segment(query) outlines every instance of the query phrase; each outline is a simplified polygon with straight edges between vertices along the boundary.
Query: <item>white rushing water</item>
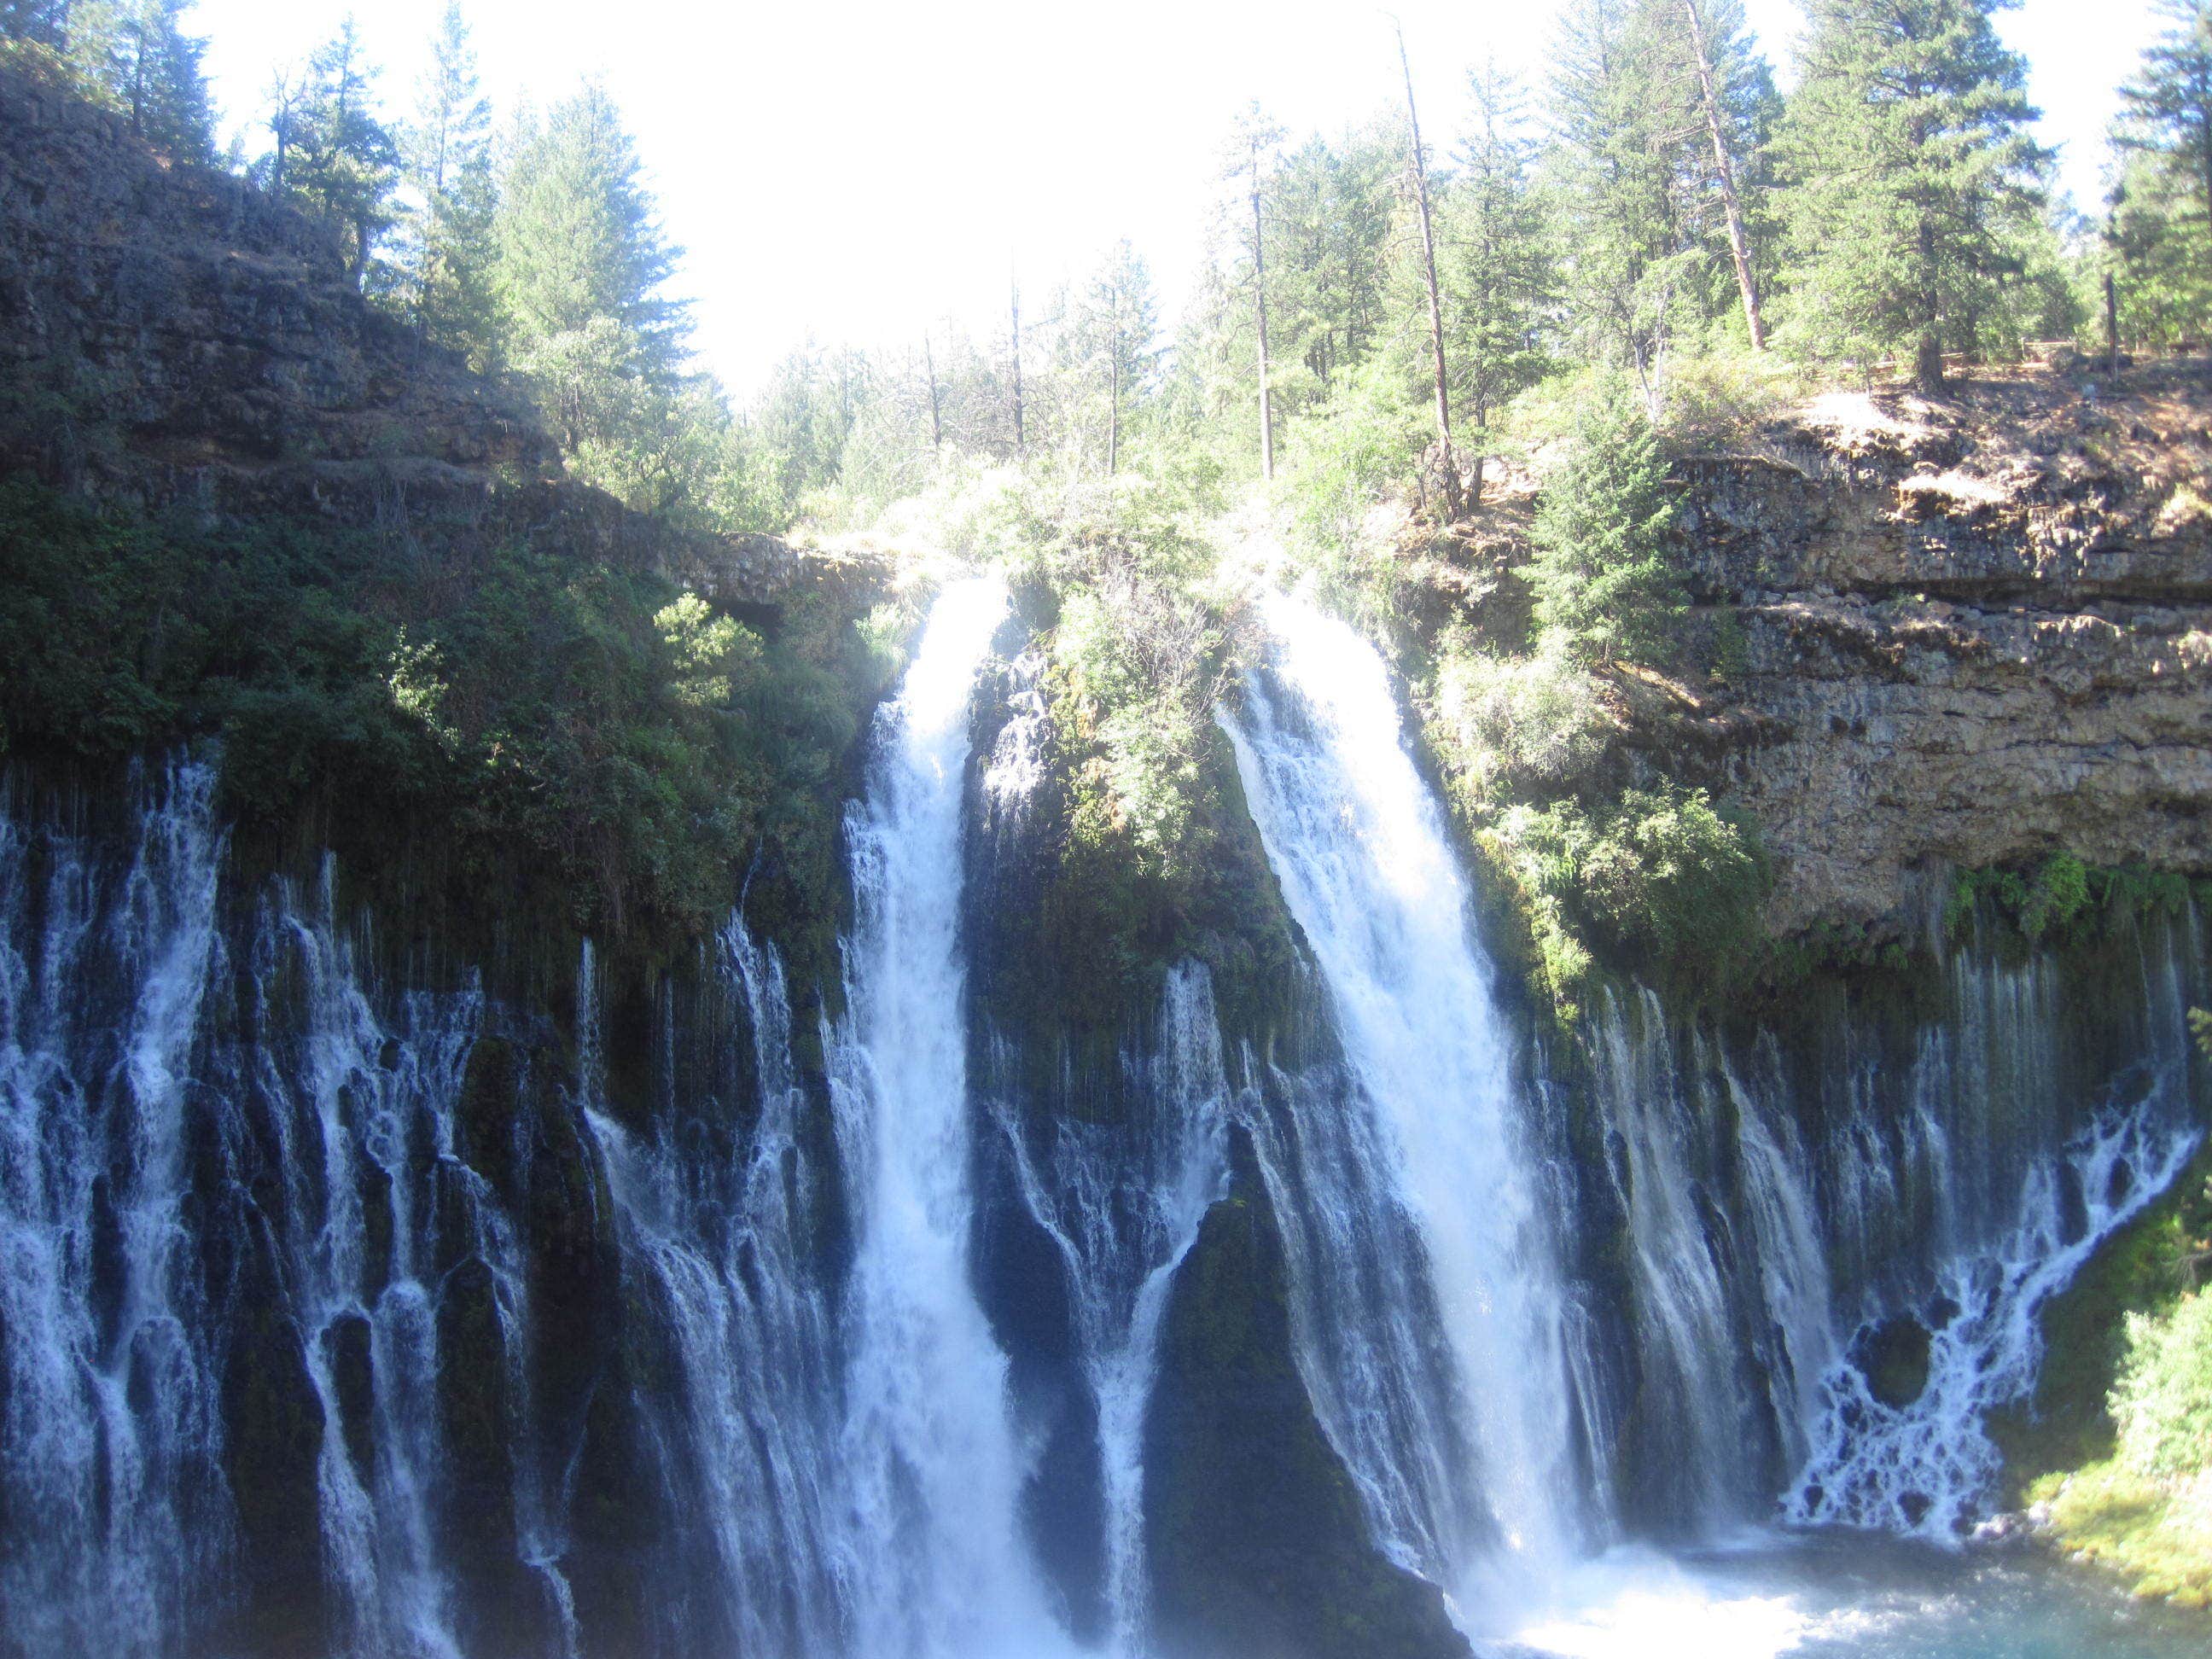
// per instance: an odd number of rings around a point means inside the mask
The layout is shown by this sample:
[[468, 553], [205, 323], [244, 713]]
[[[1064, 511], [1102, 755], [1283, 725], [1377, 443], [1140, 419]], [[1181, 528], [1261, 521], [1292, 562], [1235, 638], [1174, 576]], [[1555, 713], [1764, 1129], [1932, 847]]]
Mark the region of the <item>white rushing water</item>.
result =
[[847, 817], [856, 917], [845, 946], [847, 1014], [828, 1037], [837, 1129], [858, 1234], [845, 1324], [850, 1346], [843, 1446], [857, 1550], [843, 1567], [854, 1590], [852, 1650], [875, 1659], [1029, 1659], [1060, 1641], [1018, 1521], [1024, 1469], [1009, 1415], [1006, 1363], [977, 1297], [972, 1278], [973, 1166], [959, 927], [963, 878], [961, 835], [973, 684], [1008, 602], [1002, 585], [979, 579], [952, 585], [938, 599], [898, 697], [879, 714], [866, 796]]
[[[1271, 1188], [1301, 1182], [1308, 1224], [1287, 1230], [1295, 1278], [1327, 1289], [1300, 1323], [1304, 1370], [1328, 1431], [1365, 1492], [1377, 1535], [1393, 1553], [1455, 1592], [1472, 1617], [1514, 1585], [1549, 1577], [1574, 1549], [1576, 1476], [1559, 1279], [1490, 969], [1474, 939], [1465, 888], [1434, 800], [1413, 765], [1381, 657], [1352, 629], [1293, 600], [1271, 597], [1264, 610], [1273, 642], [1267, 672], [1249, 681], [1243, 713], [1229, 727], [1255, 819], [1289, 907], [1315, 953], [1352, 1075], [1355, 1099], [1310, 1102], [1294, 1123], [1296, 1177], [1272, 1157]], [[1362, 1240], [1385, 1220], [1376, 1206], [1395, 1208], [1412, 1226], [1418, 1260], [1378, 1259]], [[1420, 1384], [1434, 1370], [1419, 1352], [1439, 1328], [1449, 1352], [1446, 1398]]]
[[[592, 1114], [633, 1267], [648, 1285], [682, 1371], [681, 1400], [647, 1402], [665, 1469], [689, 1521], [706, 1534], [712, 1554], [692, 1591], [713, 1599], [714, 1613], [679, 1633], [689, 1643], [734, 1641], [740, 1652], [836, 1653], [844, 1615], [837, 1596], [839, 1415], [834, 1310], [812, 1252], [820, 1174], [811, 1165], [801, 1127], [808, 1105], [792, 1058], [789, 998], [782, 962], [732, 915], [718, 939], [715, 967], [746, 1010], [758, 1107], [749, 1133], [734, 1135], [724, 1157], [700, 1158], [669, 1107], [653, 1142], [632, 1136], [599, 1109]], [[587, 945], [579, 990], [580, 1066], [590, 1096], [598, 1097], [596, 993]]]
[[1143, 1652], [1149, 1621], [1143, 1528], [1143, 1426], [1156, 1373], [1158, 1339], [1174, 1276], [1225, 1180], [1229, 1096], [1210, 977], [1200, 964], [1185, 962], [1169, 971], [1152, 1050], [1121, 1056], [1141, 1115], [1134, 1124], [1059, 1121], [1042, 1152], [1032, 1152], [1011, 1110], [998, 1111], [1025, 1206], [1060, 1252], [1072, 1288], [1077, 1352], [1096, 1408], [1104, 1507], [1104, 1582], [1109, 1651], [1131, 1656]]
[[[277, 1309], [323, 1420], [316, 1480], [332, 1639], [349, 1652], [434, 1656], [458, 1652], [451, 1591], [432, 1533], [440, 1478], [431, 1184], [482, 1003], [474, 992], [407, 995], [380, 1016], [331, 912], [329, 876], [307, 896], [272, 883], [228, 953], [220, 921], [223, 840], [213, 820], [214, 769], [181, 761], [138, 788], [136, 842], [120, 864], [60, 830], [40, 830], [37, 858], [21, 823], [0, 819], [0, 1316], [8, 1369], [0, 1498], [9, 1515], [42, 1517], [5, 1550], [0, 1600], [25, 1653], [169, 1654], [188, 1644], [245, 1569], [227, 1489], [221, 1398], [226, 1357]], [[265, 1157], [273, 1179], [253, 1211], [211, 1206], [236, 1194], [204, 1172], [240, 1179]], [[472, 1248], [506, 1265], [486, 1217], [465, 1200], [448, 1208]], [[253, 1277], [209, 1297], [202, 1262], [218, 1250]], [[252, 1363], [282, 1374], [282, 1347]]]

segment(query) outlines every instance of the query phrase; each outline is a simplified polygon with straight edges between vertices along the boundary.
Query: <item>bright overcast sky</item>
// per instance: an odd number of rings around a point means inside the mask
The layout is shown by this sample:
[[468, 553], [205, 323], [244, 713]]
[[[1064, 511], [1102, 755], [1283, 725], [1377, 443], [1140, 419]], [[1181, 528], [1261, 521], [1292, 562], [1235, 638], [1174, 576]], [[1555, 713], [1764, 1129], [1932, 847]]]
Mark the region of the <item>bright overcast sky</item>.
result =
[[[712, 4], [712, 0], [475, 0], [468, 6], [486, 83], [503, 112], [525, 95], [546, 102], [600, 75], [627, 112], [672, 237], [687, 250], [678, 285], [695, 300], [702, 354], [738, 391], [751, 390], [777, 358], [805, 339], [901, 343], [947, 314], [988, 327], [1015, 262], [1032, 289], [1081, 269], [1099, 249], [1127, 234], [1148, 257], [1172, 305], [1195, 262], [1215, 149], [1233, 114], [1255, 97], [1292, 131], [1338, 130], [1402, 94], [1385, 10], [1297, 0], [1137, 0], [1090, 9], [1039, 0]], [[2158, 27], [2151, 0], [2027, 0], [2001, 20], [2004, 34], [2029, 57], [2046, 141], [2061, 146], [2064, 180], [2079, 201], [2094, 202], [2115, 88]], [[1548, 35], [1557, 0], [1400, 0], [1428, 137], [1448, 140], [1462, 107], [1462, 71], [1489, 52], [1510, 67], [1534, 64]], [[208, 64], [225, 118], [234, 127], [254, 116], [270, 68], [304, 55], [349, 8], [344, 0], [200, 0], [194, 26], [211, 38]], [[371, 0], [356, 6], [393, 112], [407, 107], [442, 0]], [[1785, 81], [1800, 14], [1793, 0], [1747, 0], [1753, 23]]]

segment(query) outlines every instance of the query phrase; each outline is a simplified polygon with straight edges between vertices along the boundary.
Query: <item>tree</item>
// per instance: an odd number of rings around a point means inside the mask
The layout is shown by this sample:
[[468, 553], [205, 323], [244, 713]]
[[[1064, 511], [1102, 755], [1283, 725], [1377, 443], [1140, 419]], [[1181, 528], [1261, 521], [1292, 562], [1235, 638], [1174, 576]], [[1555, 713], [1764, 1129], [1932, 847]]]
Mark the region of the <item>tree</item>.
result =
[[1698, 74], [1699, 100], [1711, 143], [1717, 184], [1722, 198], [1733, 266], [1736, 273], [1750, 343], [1754, 350], [1764, 351], [1765, 341], [1760, 301], [1736, 179], [1736, 165], [1719, 82], [1698, 0], [1681, 0], [1681, 8]]
[[202, 65], [205, 42], [187, 32], [185, 21], [193, 0], [44, 0], [44, 3], [0, 4], [0, 39], [21, 44], [94, 101], [128, 116], [131, 131], [177, 162], [210, 166], [215, 159], [215, 126]]
[[378, 71], [365, 53], [356, 18], [349, 13], [331, 39], [309, 59], [304, 85], [283, 118], [290, 131], [280, 137], [276, 184], [343, 224], [351, 234], [349, 270], [356, 283], [364, 283], [378, 234], [391, 223], [390, 200], [400, 161], [396, 141], [378, 114], [374, 88]]
[[1283, 136], [1282, 130], [1265, 118], [1255, 103], [1241, 117], [1232, 144], [1232, 175], [1241, 175], [1249, 210], [1249, 252], [1255, 331], [1258, 401], [1262, 477], [1272, 482], [1274, 471], [1274, 415], [1271, 402], [1268, 356], [1268, 317], [1265, 222], [1262, 207], [1263, 191]]
[[1449, 387], [1443, 320], [1437, 271], [1436, 246], [1426, 161], [1423, 149], [1409, 63], [1401, 27], [1396, 35], [1407, 101], [1411, 179], [1420, 232], [1432, 356], [1437, 459], [1443, 485], [1441, 505], [1447, 520], [1457, 517], [1462, 505], [1461, 481], [1452, 441]]
[[1123, 449], [1125, 424], [1128, 411], [1147, 392], [1160, 355], [1155, 343], [1158, 331], [1158, 309], [1148, 267], [1126, 237], [1111, 249], [1091, 277], [1076, 307], [1070, 341], [1083, 373], [1106, 392], [1106, 466], [1109, 476], [1117, 471]]
[[2136, 76], [2121, 88], [2122, 112], [2113, 137], [2124, 164], [2112, 193], [2109, 246], [2124, 280], [2126, 315], [2131, 338], [2172, 339], [2212, 326], [2212, 0], [2169, 0], [2163, 9], [2173, 25], [2147, 50]]
[[1650, 422], [1618, 379], [1608, 379], [1579, 406], [1563, 463], [1546, 479], [1532, 533], [1536, 550], [1529, 569], [1537, 624], [1574, 657], [1584, 661], [1656, 660], [1667, 655], [1687, 599], [1667, 556], [1664, 539], [1675, 515], [1664, 459]]
[[2002, 333], [2008, 291], [2025, 274], [2043, 199], [2039, 179], [2048, 158], [2027, 133], [2036, 112], [2027, 100], [2025, 62], [2000, 42], [1991, 18], [2011, 0], [1814, 0], [1802, 82], [1789, 105], [1777, 143], [1786, 180], [1783, 199], [1797, 336], [1813, 348], [1877, 350], [1910, 345], [1921, 386], [1941, 386], [1947, 349], [1976, 349]]
[[1519, 87], [1492, 63], [1468, 76], [1474, 106], [1470, 134], [1459, 149], [1455, 174], [1440, 204], [1444, 307], [1461, 406], [1472, 422], [1472, 491], [1480, 499], [1486, 439], [1492, 416], [1511, 397], [1540, 378], [1549, 361], [1541, 339], [1556, 291], [1556, 262], [1551, 224], [1529, 178], [1534, 145], [1526, 134]]
[[495, 292], [517, 365], [528, 374], [530, 361], [599, 325], [612, 371], [668, 381], [684, 353], [686, 308], [665, 296], [678, 252], [665, 241], [652, 200], [639, 179], [640, 162], [612, 100], [600, 85], [589, 84], [538, 121], [521, 125], [502, 179], [493, 231]]
[[423, 338], [462, 352], [482, 368], [497, 356], [497, 302], [494, 289], [493, 226], [498, 201], [489, 143], [490, 106], [481, 88], [467, 27], [458, 0], [449, 0], [433, 46], [433, 63], [419, 83], [416, 114], [402, 138], [403, 179], [410, 200], [400, 218], [393, 295], [401, 311]]

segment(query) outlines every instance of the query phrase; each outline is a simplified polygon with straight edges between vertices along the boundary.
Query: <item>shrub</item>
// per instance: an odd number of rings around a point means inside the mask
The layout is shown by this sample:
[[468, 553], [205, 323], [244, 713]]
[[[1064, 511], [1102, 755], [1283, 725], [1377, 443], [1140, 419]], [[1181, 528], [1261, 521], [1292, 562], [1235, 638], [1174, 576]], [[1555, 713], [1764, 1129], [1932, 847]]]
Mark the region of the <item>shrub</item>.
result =
[[1598, 386], [1577, 410], [1563, 460], [1547, 478], [1532, 532], [1537, 551], [1528, 570], [1538, 626], [1577, 660], [1659, 662], [1672, 655], [1676, 627], [1686, 609], [1686, 595], [1666, 555], [1664, 539], [1676, 514], [1657, 438], [1623, 385], [1616, 380]]
[[1427, 729], [1454, 781], [1462, 807], [1478, 820], [1509, 798], [1540, 799], [1564, 792], [1601, 757], [1611, 725], [1591, 676], [1554, 641], [1529, 656], [1497, 656], [1480, 651], [1465, 629], [1454, 628], [1440, 640]]
[[1759, 912], [1771, 885], [1771, 868], [1753, 826], [1715, 808], [1706, 793], [1666, 784], [1653, 790], [1631, 790], [1600, 815], [1566, 801], [1546, 808], [1516, 807], [1504, 815], [1485, 841], [1522, 889], [1554, 991], [1565, 997], [1592, 962], [1591, 944], [1605, 945], [1640, 969], [1700, 987], [1735, 982], [1758, 966], [1762, 955]]
[[2177, 1480], [2198, 1476], [2212, 1468], [2212, 1295], [2199, 1291], [2185, 1297], [2163, 1314], [2130, 1313], [2126, 1322], [2126, 1353], [2110, 1398], [2110, 1410], [2118, 1431], [2120, 1457], [2135, 1472], [2155, 1480]]

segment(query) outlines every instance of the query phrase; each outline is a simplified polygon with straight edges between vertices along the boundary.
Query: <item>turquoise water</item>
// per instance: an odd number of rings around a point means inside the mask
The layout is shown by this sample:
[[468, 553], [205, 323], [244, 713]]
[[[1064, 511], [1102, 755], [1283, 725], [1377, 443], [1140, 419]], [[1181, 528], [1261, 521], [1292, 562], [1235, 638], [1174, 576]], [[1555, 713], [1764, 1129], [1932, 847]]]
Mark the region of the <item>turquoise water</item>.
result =
[[1761, 1539], [1735, 1549], [1684, 1558], [1620, 1550], [1585, 1566], [1552, 1607], [1527, 1617], [1504, 1642], [1485, 1649], [1498, 1659], [1561, 1655], [1571, 1659], [2212, 1659], [2212, 1614], [2136, 1601], [2100, 1574], [2059, 1561], [2030, 1547], [1997, 1547], [1960, 1552], [1869, 1537], [1823, 1534], [1787, 1540]]

